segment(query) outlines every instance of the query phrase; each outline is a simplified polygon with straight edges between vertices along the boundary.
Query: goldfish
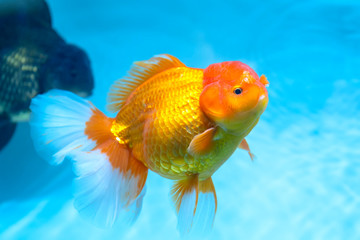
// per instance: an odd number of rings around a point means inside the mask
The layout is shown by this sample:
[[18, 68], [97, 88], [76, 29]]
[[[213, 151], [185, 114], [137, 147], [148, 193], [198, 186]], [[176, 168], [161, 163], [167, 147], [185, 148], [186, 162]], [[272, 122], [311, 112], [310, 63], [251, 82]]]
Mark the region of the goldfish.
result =
[[145, 184], [149, 170], [174, 181], [171, 193], [178, 217], [178, 230], [182, 236], [196, 232], [207, 232], [212, 227], [217, 207], [217, 197], [211, 176], [239, 147], [253, 156], [245, 139], [258, 122], [268, 103], [267, 80], [264, 74], [260, 77], [247, 65], [239, 61], [231, 61], [213, 64], [204, 69], [188, 67], [175, 57], [167, 54], [162, 54], [145, 61], [135, 62], [127, 76], [115, 82], [108, 93], [108, 110], [117, 113], [115, 118], [108, 117], [89, 102], [69, 92], [58, 90], [52, 90], [33, 99], [31, 105], [32, 116], [30, 121], [33, 140], [38, 153], [52, 164], [60, 164], [66, 157], [73, 161], [76, 178], [75, 208], [84, 216], [90, 218], [93, 223], [100, 226], [112, 226], [122, 215], [129, 222], [135, 221], [140, 212], [146, 189]]
[[52, 27], [50, 11], [45, 1], [41, 0], [15, 1], [6, 0], [0, 4], [0, 30], [1, 34], [0, 43], [0, 132], [2, 133], [0, 137], [0, 150], [5, 147], [12, 137], [16, 129], [17, 123], [21, 122], [28, 121], [30, 114], [29, 107], [32, 98], [40, 93], [44, 93], [53, 88], [69, 90], [83, 96], [90, 96], [94, 85], [94, 81], [90, 61], [85, 51], [74, 45], [67, 43]]

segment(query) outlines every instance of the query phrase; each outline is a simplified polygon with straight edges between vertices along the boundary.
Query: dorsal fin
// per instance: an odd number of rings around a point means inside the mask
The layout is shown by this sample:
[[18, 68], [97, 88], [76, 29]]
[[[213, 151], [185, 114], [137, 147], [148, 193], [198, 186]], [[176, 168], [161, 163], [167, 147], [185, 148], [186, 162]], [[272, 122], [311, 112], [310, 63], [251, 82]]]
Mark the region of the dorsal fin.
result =
[[108, 110], [112, 112], [116, 112], [120, 110], [126, 100], [133, 91], [141, 84], [152, 77], [159, 73], [172, 68], [179, 67], [186, 67], [180, 60], [175, 57], [168, 54], [161, 54], [155, 56], [148, 60], [135, 62], [134, 63], [127, 76], [123, 78], [116, 81], [112, 86], [109, 92], [108, 97]]

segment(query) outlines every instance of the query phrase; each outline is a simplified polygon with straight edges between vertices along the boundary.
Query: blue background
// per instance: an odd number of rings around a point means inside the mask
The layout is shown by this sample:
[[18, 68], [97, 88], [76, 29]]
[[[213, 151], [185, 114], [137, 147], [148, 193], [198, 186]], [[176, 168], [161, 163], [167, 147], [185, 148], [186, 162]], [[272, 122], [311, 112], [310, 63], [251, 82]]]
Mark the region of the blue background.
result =
[[[186, 1], [48, 0], [55, 29], [69, 42], [79, 45], [87, 51], [92, 62], [96, 85], [91, 101], [102, 110], [105, 110], [107, 92], [113, 81], [125, 75], [133, 61], [148, 59], [158, 53], [168, 53], [177, 57], [189, 66], [204, 68], [212, 63], [231, 60], [240, 60], [250, 65], [260, 74], [265, 74], [270, 82], [268, 107], [257, 126], [246, 139], [257, 158], [252, 163], [245, 151], [238, 150], [213, 176], [218, 198], [218, 209], [211, 239], [360, 239], [360, 2], [355, 0], [280, 1]], [[0, 154], [0, 239], [172, 239], [179, 239], [176, 227], [176, 216], [169, 197], [171, 182], [150, 172], [147, 184], [148, 188], [139, 220], [130, 228], [98, 229], [80, 217], [73, 207], [72, 188], [73, 175], [70, 162], [56, 167], [49, 165], [37, 156], [32, 146], [28, 123], [22, 123], [10, 144]]]

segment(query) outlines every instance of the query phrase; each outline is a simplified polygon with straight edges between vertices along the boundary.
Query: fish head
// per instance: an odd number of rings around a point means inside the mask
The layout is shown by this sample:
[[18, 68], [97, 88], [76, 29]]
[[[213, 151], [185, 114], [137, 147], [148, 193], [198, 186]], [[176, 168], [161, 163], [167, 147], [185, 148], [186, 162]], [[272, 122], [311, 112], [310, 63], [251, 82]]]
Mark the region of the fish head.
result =
[[54, 88], [71, 91], [80, 96], [85, 97], [91, 95], [94, 87], [94, 80], [91, 67], [90, 61], [86, 53], [81, 49], [76, 46], [69, 44], [64, 44], [59, 46], [56, 51], [51, 54], [50, 55], [48, 60], [45, 64], [41, 80], [44, 92]]
[[224, 130], [238, 134], [248, 131], [256, 124], [260, 116], [267, 107], [268, 99], [268, 93], [266, 87], [269, 83], [263, 74], [260, 78], [254, 70], [247, 65], [239, 61], [230, 61], [210, 65], [204, 71], [203, 90], [200, 96], [200, 106], [202, 111], [213, 121]]

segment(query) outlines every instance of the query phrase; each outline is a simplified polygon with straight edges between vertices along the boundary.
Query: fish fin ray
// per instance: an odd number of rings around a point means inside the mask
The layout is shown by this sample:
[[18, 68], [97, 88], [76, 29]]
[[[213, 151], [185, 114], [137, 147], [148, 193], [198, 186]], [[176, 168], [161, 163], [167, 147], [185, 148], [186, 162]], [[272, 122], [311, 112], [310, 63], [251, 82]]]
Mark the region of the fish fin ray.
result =
[[198, 176], [194, 175], [184, 180], [180, 180], [175, 183], [171, 191], [172, 199], [175, 205], [178, 216], [178, 222], [177, 227], [179, 231], [182, 236], [186, 235], [190, 232], [192, 224], [196, 210], [198, 198]]
[[142, 207], [143, 199], [146, 192], [146, 186], [145, 184], [141, 192], [135, 200], [135, 201], [124, 210], [128, 213], [125, 216], [124, 221], [129, 224], [130, 224], [134, 223], [137, 219], [141, 211]]
[[[80, 215], [92, 221], [96, 226], [103, 227], [110, 227], [119, 222], [130, 224], [136, 220], [140, 212], [142, 206], [142, 202], [145, 192], [144, 188], [148, 170], [142, 163], [132, 157], [131, 153], [127, 154], [129, 159], [128, 160], [127, 168], [124, 170], [118, 167], [114, 168], [109, 159], [113, 154], [99, 149], [88, 152], [77, 152], [70, 157], [74, 163], [74, 170], [77, 176], [75, 180], [75, 208], [79, 211]], [[124, 151], [118, 151], [119, 155], [118, 158], [123, 158]], [[117, 148], [123, 148], [116, 141]]]
[[216, 133], [216, 128], [210, 128], [195, 136], [190, 143], [188, 148], [187, 150], [192, 156], [196, 156], [208, 153], [213, 147], [214, 144], [213, 139]]
[[215, 188], [211, 176], [209, 178], [203, 181], [199, 181], [199, 191], [198, 202], [192, 228], [192, 234], [195, 235], [202, 235], [200, 236], [206, 235], [210, 233], [213, 225], [217, 208], [217, 198]]
[[128, 76], [118, 80], [113, 84], [109, 92], [108, 97], [108, 105], [107, 107], [109, 111], [114, 112], [119, 111], [127, 99], [136, 88], [144, 82], [159, 73], [172, 68], [179, 67], [186, 67], [180, 60], [175, 57], [168, 54], [161, 54], [155, 56], [148, 60], [142, 61], [134, 62], [134, 64], [128, 73]]
[[90, 219], [96, 225], [102, 227], [109, 227], [115, 224], [115, 222], [130, 223], [134, 221], [139, 214], [141, 207], [143, 195], [141, 195], [143, 189], [146, 181], [148, 170], [144, 165], [133, 156], [130, 149], [124, 144], [120, 144], [114, 135], [111, 131], [113, 119], [106, 117], [103, 113], [94, 108], [93, 114], [86, 124], [85, 134], [91, 139], [96, 142], [96, 147], [92, 151], [76, 153], [71, 157], [74, 163], [75, 174], [79, 177], [75, 180], [77, 187], [75, 201], [75, 207], [82, 215]]
[[244, 139], [246, 138], [244, 138], [239, 145], [238, 148], [242, 149], [248, 152], [249, 155], [252, 161], [254, 161], [254, 160], [256, 156], [251, 152], [248, 144], [246, 140]]
[[140, 211], [143, 194], [142, 190], [145, 184], [148, 170], [144, 165], [132, 156], [131, 151], [125, 144], [121, 144], [111, 132], [111, 128], [114, 119], [107, 117], [89, 102], [70, 92], [59, 90], [52, 90], [47, 93], [34, 98], [31, 105], [32, 113], [30, 123], [34, 144], [40, 155], [54, 164], [59, 164], [66, 158], [73, 160], [74, 171], [77, 176], [75, 183], [76, 188], [75, 195], [75, 206], [82, 216], [89, 218], [97, 225], [101, 227], [111, 226], [117, 221], [121, 219], [135, 220]]
[[61, 90], [51, 90], [45, 94], [38, 95], [32, 99], [30, 107], [31, 112], [30, 121], [31, 133], [35, 149], [39, 154], [42, 157], [51, 164], [60, 164], [65, 158], [68, 153], [74, 150], [90, 150], [96, 145], [84, 132], [86, 127], [86, 123], [91, 117], [93, 113], [94, 107], [91, 103], [70, 92]]

